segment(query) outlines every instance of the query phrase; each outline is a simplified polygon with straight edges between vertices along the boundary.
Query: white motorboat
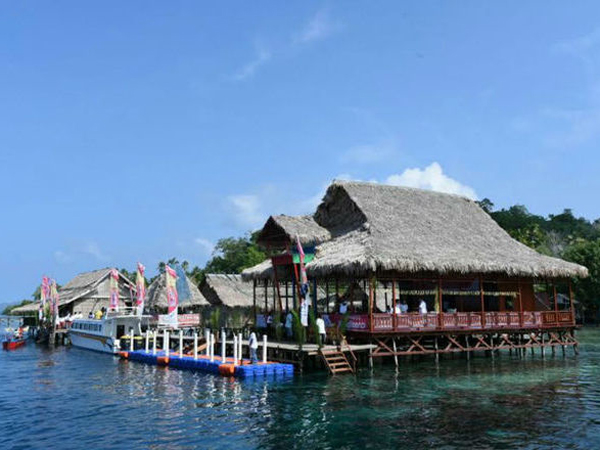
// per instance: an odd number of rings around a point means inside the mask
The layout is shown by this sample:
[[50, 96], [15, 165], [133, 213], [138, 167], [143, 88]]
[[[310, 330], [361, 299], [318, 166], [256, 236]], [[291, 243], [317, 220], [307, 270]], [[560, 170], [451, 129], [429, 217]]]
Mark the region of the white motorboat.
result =
[[75, 319], [72, 323], [69, 329], [69, 338], [73, 346], [90, 350], [114, 354], [117, 354], [122, 348], [121, 338], [124, 336], [131, 336], [131, 333], [138, 336], [142, 335], [142, 327], [147, 328], [147, 326], [150, 316], [137, 316], [135, 308], [123, 308], [119, 311], [109, 311], [102, 319]]

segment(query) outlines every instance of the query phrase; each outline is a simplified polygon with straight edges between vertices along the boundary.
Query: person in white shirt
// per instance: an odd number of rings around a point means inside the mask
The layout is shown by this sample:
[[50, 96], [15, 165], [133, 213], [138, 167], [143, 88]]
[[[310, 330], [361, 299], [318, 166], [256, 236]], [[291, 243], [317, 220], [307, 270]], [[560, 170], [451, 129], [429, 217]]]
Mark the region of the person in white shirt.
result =
[[326, 329], [324, 320], [320, 314], [316, 320], [316, 324], [321, 340], [321, 344], [323, 345], [325, 344], [326, 336]]
[[427, 314], [427, 307], [426, 302], [422, 299], [421, 298], [419, 305], [419, 312], [422, 314]]
[[394, 311], [395, 314], [398, 315], [402, 313], [401, 304], [396, 303], [396, 305]]
[[293, 327], [292, 329], [293, 317], [291, 311], [288, 311], [287, 315], [286, 316], [285, 324], [286, 334], [288, 338], [292, 338], [293, 334]]
[[248, 342], [249, 347], [250, 351], [250, 357], [252, 364], [256, 364], [258, 360], [257, 355], [258, 343], [257, 338], [255, 332], [251, 332]]

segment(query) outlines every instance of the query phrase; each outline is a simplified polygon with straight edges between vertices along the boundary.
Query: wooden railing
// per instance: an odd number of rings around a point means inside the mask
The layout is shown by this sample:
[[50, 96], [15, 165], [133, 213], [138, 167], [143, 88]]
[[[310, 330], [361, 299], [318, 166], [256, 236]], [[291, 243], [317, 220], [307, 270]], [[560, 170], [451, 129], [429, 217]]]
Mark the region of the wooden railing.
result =
[[[462, 330], [493, 330], [531, 328], [547, 328], [569, 326], [575, 326], [573, 314], [569, 311], [538, 311], [536, 312], [486, 312], [430, 313], [426, 314], [410, 313], [394, 315], [387, 313], [379, 313], [373, 314], [373, 321], [371, 325], [368, 314], [351, 315], [346, 330], [354, 332], [370, 332], [383, 333], [388, 332]], [[337, 315], [332, 315], [330, 320], [335, 321]]]

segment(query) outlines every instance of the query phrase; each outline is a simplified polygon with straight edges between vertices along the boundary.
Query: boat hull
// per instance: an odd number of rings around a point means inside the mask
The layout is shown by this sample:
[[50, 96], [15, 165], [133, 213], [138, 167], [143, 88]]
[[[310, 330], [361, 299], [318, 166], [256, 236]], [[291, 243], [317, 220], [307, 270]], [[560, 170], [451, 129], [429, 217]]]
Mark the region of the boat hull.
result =
[[115, 354], [119, 351], [114, 344], [113, 339], [109, 336], [103, 336], [78, 332], [70, 331], [69, 336], [72, 346], [94, 351]]
[[20, 339], [22, 340], [16, 340], [6, 341], [2, 343], [3, 349], [6, 350], [13, 350], [17, 348], [21, 347], [25, 345], [26, 341], [25, 339]]

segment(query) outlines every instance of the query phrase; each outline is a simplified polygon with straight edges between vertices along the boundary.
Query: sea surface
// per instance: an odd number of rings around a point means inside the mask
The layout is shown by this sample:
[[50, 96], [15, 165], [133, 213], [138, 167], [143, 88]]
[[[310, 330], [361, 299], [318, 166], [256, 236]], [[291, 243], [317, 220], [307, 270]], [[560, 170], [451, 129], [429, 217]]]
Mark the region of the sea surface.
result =
[[427, 448], [536, 449], [575, 448], [600, 449], [600, 329], [586, 329], [579, 333], [581, 354], [575, 357], [570, 349], [564, 358], [561, 351], [544, 359], [538, 354], [521, 359], [504, 354], [494, 360], [481, 356], [468, 361], [463, 358], [444, 358], [438, 366], [430, 357], [419, 361], [402, 360], [398, 373], [390, 366], [376, 366], [373, 372], [365, 370], [357, 376], [329, 377], [320, 373], [298, 376], [292, 381], [241, 381], [124, 361], [110, 356], [62, 346], [51, 352], [30, 342], [24, 349], [0, 352], [0, 449], [182, 449], [201, 448], [216, 449]]

